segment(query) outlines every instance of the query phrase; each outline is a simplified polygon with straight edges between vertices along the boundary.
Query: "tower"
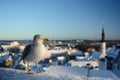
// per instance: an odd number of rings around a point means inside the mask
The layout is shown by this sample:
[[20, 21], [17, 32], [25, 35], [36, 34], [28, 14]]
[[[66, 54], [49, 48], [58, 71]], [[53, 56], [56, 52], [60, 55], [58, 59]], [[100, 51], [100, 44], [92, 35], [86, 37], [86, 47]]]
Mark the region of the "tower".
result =
[[[103, 26], [102, 28], [102, 33], [101, 46], [101, 54], [100, 58], [104, 58], [106, 55], [106, 45], [105, 34]], [[103, 25], [104, 27], [104, 24]]]
[[99, 61], [99, 69], [102, 70], [106, 70], [107, 68], [107, 61], [105, 57], [106, 55], [106, 45], [105, 34], [103, 26], [104, 26], [104, 22], [102, 25], [102, 32], [101, 36], [102, 34], [101, 45], [101, 53]]

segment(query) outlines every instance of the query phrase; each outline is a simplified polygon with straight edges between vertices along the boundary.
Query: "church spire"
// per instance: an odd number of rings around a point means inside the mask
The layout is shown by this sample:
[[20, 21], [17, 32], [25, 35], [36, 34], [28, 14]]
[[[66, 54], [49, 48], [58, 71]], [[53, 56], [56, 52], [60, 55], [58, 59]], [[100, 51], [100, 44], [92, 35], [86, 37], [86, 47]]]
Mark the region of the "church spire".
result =
[[105, 37], [104, 26], [104, 22], [102, 25], [102, 38], [101, 42], [106, 42]]
[[102, 34], [101, 45], [101, 53], [102, 53], [100, 57], [100, 58], [104, 58], [106, 55], [106, 42], [105, 38], [104, 25], [104, 21], [102, 24], [102, 32], [101, 36]]

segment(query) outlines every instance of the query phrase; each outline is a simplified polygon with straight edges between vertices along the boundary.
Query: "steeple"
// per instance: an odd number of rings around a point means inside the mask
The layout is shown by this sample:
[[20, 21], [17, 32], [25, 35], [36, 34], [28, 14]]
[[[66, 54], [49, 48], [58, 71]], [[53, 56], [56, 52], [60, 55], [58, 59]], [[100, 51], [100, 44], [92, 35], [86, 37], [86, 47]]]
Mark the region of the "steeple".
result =
[[101, 42], [106, 42], [105, 37], [104, 26], [104, 21], [102, 24], [102, 37]]

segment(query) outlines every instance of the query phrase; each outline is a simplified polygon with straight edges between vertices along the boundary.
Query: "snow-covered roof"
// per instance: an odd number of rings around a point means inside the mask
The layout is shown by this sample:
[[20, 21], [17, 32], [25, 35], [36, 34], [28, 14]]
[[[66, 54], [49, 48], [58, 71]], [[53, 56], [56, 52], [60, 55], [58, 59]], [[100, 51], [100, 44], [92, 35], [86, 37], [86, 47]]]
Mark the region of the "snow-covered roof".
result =
[[105, 70], [91, 70], [90, 72], [90, 76], [93, 77], [98, 77], [111, 78], [116, 78], [118, 77], [114, 75], [111, 71]]
[[94, 67], [97, 67], [99, 64], [97, 62], [93, 61], [76, 61], [72, 60], [68, 62], [72, 65], [70, 66], [87, 66], [85, 65], [89, 64]]
[[58, 54], [65, 53], [67, 51], [62, 49], [60, 50], [49, 50], [49, 53], [54, 54]]
[[96, 51], [92, 53], [91, 57], [97, 59], [100, 57], [101, 53], [102, 52], [98, 52]]
[[116, 58], [117, 57], [119, 52], [120, 52], [120, 49], [115, 46], [114, 45], [108, 53], [107, 51], [107, 56], [110, 57]]
[[70, 51], [69, 54], [69, 55], [74, 56], [82, 56], [83, 54], [83, 52], [82, 52], [74, 49]]

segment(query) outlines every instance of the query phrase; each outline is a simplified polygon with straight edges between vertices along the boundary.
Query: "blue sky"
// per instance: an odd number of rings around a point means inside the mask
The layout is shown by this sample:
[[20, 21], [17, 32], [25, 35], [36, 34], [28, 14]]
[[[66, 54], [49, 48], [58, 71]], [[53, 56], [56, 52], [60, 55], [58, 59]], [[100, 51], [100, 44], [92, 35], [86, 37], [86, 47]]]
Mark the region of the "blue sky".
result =
[[32, 39], [35, 34], [40, 34], [51, 39], [101, 39], [101, 32], [102, 24], [102, 20], [104, 20], [104, 26], [106, 34], [106, 38], [109, 39], [120, 39], [120, 0], [0, 0], [0, 38], [1, 40], [6, 39]]

